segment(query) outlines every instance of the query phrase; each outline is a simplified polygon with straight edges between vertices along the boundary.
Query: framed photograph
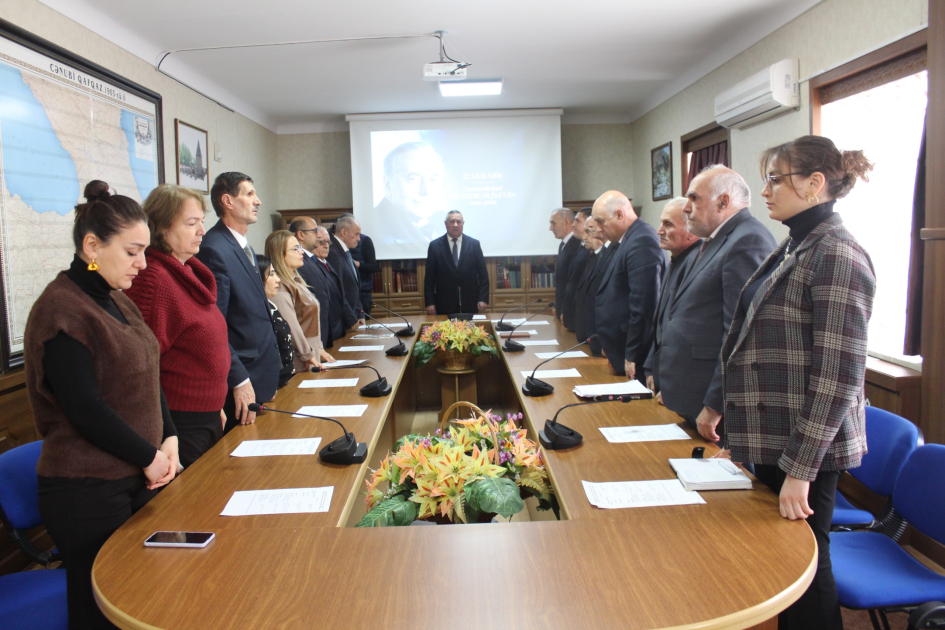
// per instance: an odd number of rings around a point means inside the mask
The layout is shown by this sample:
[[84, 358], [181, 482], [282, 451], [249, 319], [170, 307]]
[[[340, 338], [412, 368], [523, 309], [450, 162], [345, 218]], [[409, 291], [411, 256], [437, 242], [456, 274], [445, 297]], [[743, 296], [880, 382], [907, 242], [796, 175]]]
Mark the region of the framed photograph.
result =
[[177, 176], [177, 184], [209, 195], [210, 189], [208, 168], [209, 164], [208, 135], [206, 131], [188, 124], [175, 118], [176, 136]]
[[672, 172], [672, 143], [670, 142], [651, 150], [652, 184], [652, 197], [653, 201], [657, 201], [671, 198], [673, 189]]

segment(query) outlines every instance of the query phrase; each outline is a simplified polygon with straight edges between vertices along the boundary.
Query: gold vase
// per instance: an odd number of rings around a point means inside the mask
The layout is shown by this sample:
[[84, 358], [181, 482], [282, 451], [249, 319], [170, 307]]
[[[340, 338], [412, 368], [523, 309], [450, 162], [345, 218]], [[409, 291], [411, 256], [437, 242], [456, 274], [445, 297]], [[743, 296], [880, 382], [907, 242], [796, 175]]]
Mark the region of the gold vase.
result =
[[449, 371], [465, 371], [470, 369], [475, 358], [470, 352], [461, 352], [454, 350], [441, 351], [445, 361], [444, 370]]

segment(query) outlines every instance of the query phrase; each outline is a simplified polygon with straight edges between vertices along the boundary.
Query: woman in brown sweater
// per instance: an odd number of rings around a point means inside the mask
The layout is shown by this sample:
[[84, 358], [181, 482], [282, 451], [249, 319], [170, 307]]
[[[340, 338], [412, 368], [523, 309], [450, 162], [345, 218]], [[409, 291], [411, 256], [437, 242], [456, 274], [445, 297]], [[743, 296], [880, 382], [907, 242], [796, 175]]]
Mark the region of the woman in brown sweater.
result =
[[146, 265], [144, 252], [150, 239], [145, 215], [138, 203], [127, 197], [109, 195], [107, 183], [93, 180], [84, 190], [88, 203], [77, 205], [73, 236], [77, 251], [71, 266], [52, 281], [36, 301], [27, 320], [24, 345], [26, 383], [37, 431], [44, 440], [38, 465], [40, 510], [45, 526], [65, 561], [70, 628], [112, 628], [99, 610], [92, 595], [91, 568], [98, 551], [112, 533], [177, 474], [179, 466], [176, 431], [160, 386], [159, 345], [134, 303], [122, 293]]

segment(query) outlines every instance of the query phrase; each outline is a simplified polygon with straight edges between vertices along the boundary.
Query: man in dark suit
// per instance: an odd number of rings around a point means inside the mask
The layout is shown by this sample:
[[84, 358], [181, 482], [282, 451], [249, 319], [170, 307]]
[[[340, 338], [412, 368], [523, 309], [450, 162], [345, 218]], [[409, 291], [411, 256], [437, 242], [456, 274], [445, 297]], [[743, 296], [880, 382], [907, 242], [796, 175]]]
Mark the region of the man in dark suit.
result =
[[662, 344], [662, 332], [665, 328], [668, 314], [666, 307], [683, 276], [686, 260], [701, 248], [701, 240], [689, 232], [685, 213], [683, 211], [688, 201], [686, 197], [679, 197], [669, 201], [664, 207], [660, 219], [660, 227], [656, 230], [660, 240], [660, 248], [670, 253], [670, 261], [663, 275], [661, 283], [662, 290], [657, 308], [654, 341], [645, 364], [646, 386], [655, 392], [658, 402], [663, 403], [658, 384], [660, 351]]
[[575, 256], [582, 246], [578, 239], [574, 237], [573, 226], [574, 214], [569, 208], [559, 208], [552, 212], [549, 222], [549, 229], [560, 242], [556, 259], [555, 272], [555, 299], [554, 316], [564, 322], [565, 311], [573, 317], [573, 294], [568, 293], [572, 272], [572, 262]]
[[[613, 243], [606, 241], [592, 216], [585, 221], [585, 231], [587, 236], [598, 241], [601, 245], [593, 257], [594, 265], [588, 276], [584, 299], [584, 334], [577, 339], [587, 339], [597, 334], [596, 296], [601, 284], [604, 275], [610, 263], [610, 259], [616, 249]], [[602, 347], [599, 339], [595, 339], [588, 345], [593, 356], [603, 356]]]
[[607, 191], [594, 203], [592, 216], [604, 235], [616, 247], [602, 279], [595, 299], [595, 311], [597, 330], [603, 350], [615, 372], [631, 379], [644, 380], [643, 365], [652, 343], [655, 314], [660, 292], [660, 282], [665, 262], [654, 228], [638, 218], [626, 196], [616, 191]]
[[[576, 269], [575, 277], [579, 275], [575, 283], [576, 287], [574, 297], [575, 308], [574, 323], [574, 331], [578, 340], [586, 339], [596, 333], [596, 324], [594, 320], [594, 299], [596, 292], [596, 287], [593, 294], [589, 294], [600, 254], [604, 250], [602, 241], [594, 235], [594, 231], [584, 229], [583, 245], [587, 255], [582, 269]], [[597, 351], [595, 356], [601, 356], [599, 347], [591, 349]], [[585, 215], [583, 225], [587, 226], [587, 217]], [[593, 226], [593, 218], [589, 221]]]
[[360, 282], [360, 298], [363, 310], [371, 315], [372, 295], [374, 288], [374, 277], [379, 268], [374, 245], [371, 237], [361, 233], [358, 246], [352, 249], [351, 253], [358, 271]]
[[353, 315], [360, 325], [364, 324], [360, 294], [360, 279], [350, 250], [358, 245], [361, 231], [360, 225], [351, 213], [342, 214], [336, 221], [327, 260], [341, 279], [345, 304], [345, 313], [344, 318], [350, 320]]
[[303, 265], [297, 271], [319, 303], [321, 341], [324, 348], [331, 348], [336, 337], [332, 334], [334, 330], [331, 324], [330, 316], [331, 310], [331, 291], [325, 276], [319, 272], [314, 252], [317, 246], [318, 239], [317, 234], [319, 229], [315, 221], [310, 217], [298, 217], [289, 224], [288, 230], [293, 233], [303, 249], [304, 257]]
[[576, 312], [578, 305], [576, 294], [590, 251], [584, 245], [586, 219], [590, 214], [593, 208], [587, 207], [574, 214], [572, 229], [573, 236], [571, 240], [577, 242], [579, 246], [569, 264], [569, 272], [564, 294], [565, 300], [562, 321], [569, 331], [576, 331]]
[[347, 331], [357, 329], [359, 321], [351, 309], [347, 307], [344, 297], [342, 280], [338, 273], [327, 261], [332, 240], [331, 236], [325, 228], [319, 227], [316, 233], [317, 238], [314, 258], [310, 259], [320, 281], [329, 293], [329, 305], [328, 314], [331, 345], [325, 346], [331, 348], [334, 341], [344, 337]]
[[777, 245], [773, 236], [750, 212], [750, 190], [741, 175], [723, 166], [712, 166], [701, 172], [692, 182], [687, 193], [688, 201], [684, 209], [690, 232], [704, 239], [700, 247], [686, 264], [684, 275], [666, 307], [667, 315], [661, 332], [663, 341], [656, 364], [655, 381], [666, 406], [682, 416], [695, 427], [705, 424], [716, 425], [721, 417], [723, 397], [720, 352], [733, 317], [739, 296], [746, 282]]
[[487, 268], [479, 241], [463, 234], [464, 220], [461, 213], [455, 210], [448, 213], [446, 223], [447, 234], [432, 241], [429, 245], [424, 280], [426, 312], [431, 315], [437, 314], [470, 313], [484, 312], [488, 306], [489, 294], [489, 281]]
[[242, 173], [226, 172], [217, 177], [211, 190], [211, 201], [219, 220], [204, 236], [197, 258], [209, 268], [215, 277], [217, 290], [217, 304], [227, 323], [231, 363], [228, 379], [229, 390], [223, 407], [227, 417], [225, 432], [240, 424], [252, 424], [256, 414], [248, 410], [249, 403], [268, 403], [275, 394], [278, 384], [281, 360], [271, 320], [263, 283], [256, 267], [255, 255], [245, 236], [249, 226], [256, 222], [260, 201], [257, 197], [252, 179]]

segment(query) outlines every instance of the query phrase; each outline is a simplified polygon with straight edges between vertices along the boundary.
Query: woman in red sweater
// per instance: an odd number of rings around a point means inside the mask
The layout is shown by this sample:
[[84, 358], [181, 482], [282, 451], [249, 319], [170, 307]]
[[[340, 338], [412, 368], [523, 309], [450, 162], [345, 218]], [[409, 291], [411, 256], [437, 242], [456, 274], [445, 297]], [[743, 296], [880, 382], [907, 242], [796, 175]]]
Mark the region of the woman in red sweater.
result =
[[217, 294], [214, 276], [208, 268], [196, 258], [205, 230], [203, 225], [205, 203], [201, 195], [180, 186], [162, 185], [152, 191], [144, 205], [151, 233], [151, 246], [146, 249], [147, 268], [141, 272], [126, 293], [137, 305], [160, 345], [160, 379], [179, 437], [180, 462], [186, 468], [222, 438], [225, 417], [222, 410], [227, 391], [227, 379], [231, 358], [228, 345], [227, 325], [216, 303]]

